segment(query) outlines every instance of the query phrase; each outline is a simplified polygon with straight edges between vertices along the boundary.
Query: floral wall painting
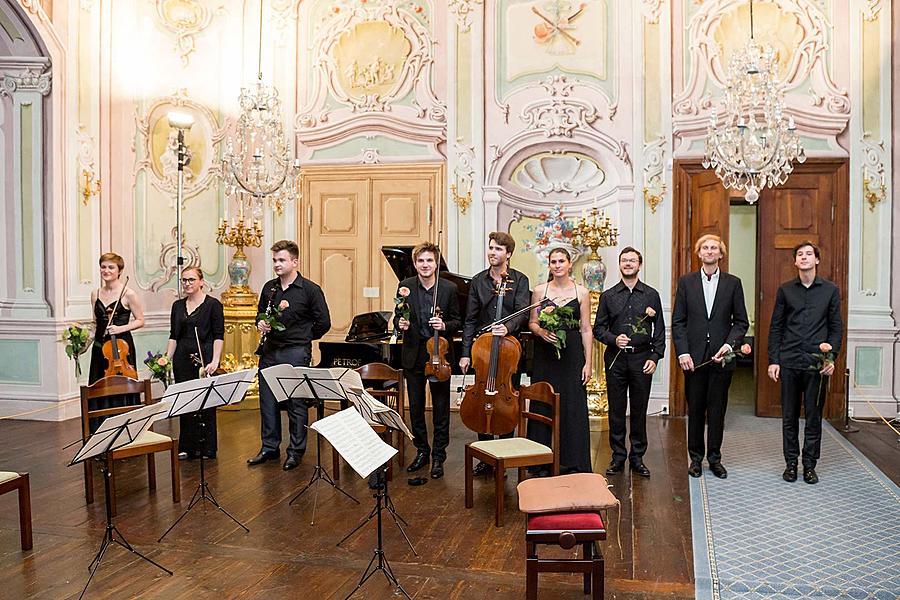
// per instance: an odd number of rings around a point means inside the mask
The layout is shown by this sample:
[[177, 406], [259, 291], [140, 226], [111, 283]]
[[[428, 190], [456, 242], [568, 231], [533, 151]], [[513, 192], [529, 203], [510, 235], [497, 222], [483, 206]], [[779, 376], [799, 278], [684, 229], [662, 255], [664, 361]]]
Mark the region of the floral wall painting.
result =
[[607, 9], [605, 0], [537, 0], [532, 2], [508, 3], [504, 20], [506, 49], [505, 53], [507, 81], [512, 81], [525, 75], [548, 72], [556, 68], [568, 72], [589, 74], [605, 80], [607, 72]]
[[337, 79], [347, 96], [358, 100], [368, 94], [380, 96], [388, 95], [397, 86], [405, 62], [411, 51], [411, 44], [401, 30], [384, 21], [370, 21], [357, 24], [349, 31], [342, 35], [332, 50], [332, 57], [336, 66]]
[[180, 93], [173, 96], [157, 100], [151, 104], [145, 117], [138, 119], [137, 130], [144, 138], [142, 146], [143, 156], [138, 157], [137, 172], [145, 170], [149, 172], [151, 184], [157, 189], [174, 198], [177, 182], [177, 163], [175, 154], [177, 131], [168, 125], [168, 112], [175, 111], [190, 113], [194, 118], [194, 124], [185, 134], [185, 141], [191, 153], [191, 161], [185, 170], [185, 200], [208, 188], [220, 171], [215, 146], [223, 139], [225, 128], [219, 128], [214, 115], [208, 108], [187, 98]]

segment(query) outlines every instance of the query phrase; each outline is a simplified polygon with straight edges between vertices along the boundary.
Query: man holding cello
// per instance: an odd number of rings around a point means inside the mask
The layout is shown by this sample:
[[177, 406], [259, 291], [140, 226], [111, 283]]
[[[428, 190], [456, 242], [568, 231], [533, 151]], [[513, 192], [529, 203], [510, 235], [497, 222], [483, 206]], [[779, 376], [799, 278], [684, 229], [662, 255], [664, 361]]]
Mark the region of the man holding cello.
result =
[[[397, 327], [404, 332], [401, 355], [401, 360], [407, 387], [411, 423], [417, 455], [407, 469], [408, 473], [417, 471], [428, 464], [431, 455], [431, 479], [443, 478], [443, 465], [449, 440], [450, 365], [452, 360], [452, 346], [449, 337], [459, 326], [460, 319], [456, 284], [450, 281], [439, 279], [440, 249], [434, 244], [424, 241], [414, 248], [412, 254], [417, 275], [401, 281], [398, 288], [398, 296], [406, 296], [410, 309], [408, 318], [398, 317]], [[429, 445], [425, 414], [425, 390], [426, 380], [430, 386], [432, 401], [433, 447]]]
[[[498, 290], [502, 287], [505, 291], [499, 313], [502, 319], [517, 312], [522, 311], [520, 315], [509, 319], [505, 323], [495, 324], [489, 330], [490, 335], [499, 336], [516, 335], [527, 325], [529, 316], [527, 309], [530, 299], [529, 279], [524, 274], [509, 267], [509, 261], [515, 249], [515, 240], [507, 233], [498, 231], [490, 233], [487, 254], [489, 268], [475, 275], [471, 282], [462, 339], [462, 354], [459, 365], [463, 373], [467, 372], [472, 363], [472, 349], [475, 339], [483, 328], [490, 326], [494, 322], [498, 312], [497, 308]], [[472, 470], [475, 476], [489, 473], [491, 467], [482, 461]], [[490, 433], [478, 432], [478, 440], [486, 440], [494, 437]], [[511, 437], [515, 431], [511, 431], [499, 437]], [[518, 386], [518, 372], [514, 377], [514, 385]]]

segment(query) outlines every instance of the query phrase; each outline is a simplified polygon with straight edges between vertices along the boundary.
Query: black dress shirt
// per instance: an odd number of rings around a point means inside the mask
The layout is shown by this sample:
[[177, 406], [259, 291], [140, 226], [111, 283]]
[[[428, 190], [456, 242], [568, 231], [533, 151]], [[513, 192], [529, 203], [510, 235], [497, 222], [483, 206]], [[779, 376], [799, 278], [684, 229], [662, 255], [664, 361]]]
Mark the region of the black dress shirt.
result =
[[[488, 269], [475, 275], [470, 284], [462, 342], [462, 357], [471, 358], [471, 350], [478, 329], [491, 323], [495, 320], [497, 304], [496, 286]], [[510, 288], [504, 295], [501, 317], [507, 316], [528, 306], [530, 302], [529, 280], [523, 273], [509, 268], [506, 286]], [[524, 328], [528, 321], [529, 316], [527, 312], [505, 323], [510, 334], [515, 335]]]
[[[639, 280], [632, 290], [621, 281], [602, 294], [596, 316], [593, 332], [596, 339], [607, 345], [607, 351], [616, 351], [616, 337], [621, 334], [627, 335], [631, 340], [629, 345], [638, 353], [649, 350], [651, 360], [657, 361], [665, 355], [665, 325], [659, 292]], [[655, 316], [644, 319], [641, 324], [649, 333], [634, 333], [632, 326], [637, 324], [645, 315], [648, 307], [655, 311]]]
[[282, 301], [287, 301], [288, 305], [277, 319], [286, 327], [284, 331], [271, 330], [266, 336], [265, 350], [276, 349], [293, 346], [310, 344], [314, 340], [321, 338], [331, 328], [330, 313], [323, 292], [318, 285], [297, 273], [296, 278], [286, 289], [282, 289], [279, 277], [269, 281], [262, 288], [258, 305], [258, 312], [265, 313], [270, 304], [273, 310], [279, 306]]
[[813, 355], [820, 352], [819, 344], [826, 342], [830, 344], [835, 355], [840, 351], [843, 331], [839, 290], [836, 285], [829, 281], [816, 276], [811, 285], [807, 289], [798, 277], [781, 285], [778, 290], [769, 331], [768, 346], [769, 363], [791, 368], [806, 369], [816, 364], [817, 360]]
[[434, 329], [429, 325], [429, 321], [432, 315], [434, 304], [434, 285], [430, 288], [426, 289], [417, 277], [417, 284], [419, 296], [419, 310], [418, 312], [420, 328], [419, 332], [422, 337], [426, 339], [430, 337], [434, 334]]

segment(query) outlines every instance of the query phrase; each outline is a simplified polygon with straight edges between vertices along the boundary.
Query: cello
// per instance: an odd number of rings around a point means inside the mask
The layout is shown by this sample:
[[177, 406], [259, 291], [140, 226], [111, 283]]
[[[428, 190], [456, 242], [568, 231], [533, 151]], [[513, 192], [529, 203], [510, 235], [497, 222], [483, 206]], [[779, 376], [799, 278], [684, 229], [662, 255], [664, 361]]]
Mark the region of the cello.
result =
[[[428, 339], [426, 346], [429, 357], [424, 371], [427, 378], [440, 382], [447, 381], [451, 376], [451, 367], [446, 357], [449, 350], [449, 343], [447, 339], [440, 336], [440, 332], [436, 328], [432, 337]], [[440, 279], [440, 253], [436, 258], [436, 268], [432, 312], [432, 316], [441, 317], [442, 313], [438, 305], [438, 283]]]
[[[512, 387], [512, 376], [517, 370], [521, 354], [521, 346], [518, 340], [511, 335], [501, 336], [489, 332], [481, 335], [474, 342], [472, 348], [472, 366], [475, 370], [475, 382], [466, 388], [459, 411], [462, 423], [475, 432], [500, 435], [512, 432], [519, 423], [520, 411], [518, 392]], [[506, 275], [498, 282], [495, 291], [497, 302], [494, 323], [500, 322], [504, 295], [508, 291]]]
[[[107, 361], [107, 367], [104, 373], [104, 377], [117, 376], [125, 376], [134, 379], [138, 379], [138, 374], [135, 368], [127, 360], [130, 350], [126, 341], [117, 338], [115, 334], [110, 333], [108, 338], [111, 338], [102, 345], [102, 353]], [[106, 328], [108, 332], [109, 327], [127, 288], [129, 278], [127, 276], [122, 290], [112, 309], [107, 309], [107, 323]]]

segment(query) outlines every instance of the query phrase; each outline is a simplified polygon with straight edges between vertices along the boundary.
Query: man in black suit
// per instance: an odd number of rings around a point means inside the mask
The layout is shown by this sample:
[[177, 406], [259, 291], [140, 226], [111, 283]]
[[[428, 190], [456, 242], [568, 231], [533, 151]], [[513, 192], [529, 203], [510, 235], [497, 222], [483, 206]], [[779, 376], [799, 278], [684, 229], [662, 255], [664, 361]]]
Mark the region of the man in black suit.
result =
[[[712, 472], [718, 478], [727, 478], [727, 471], [721, 461], [721, 448], [729, 389], [735, 366], [735, 360], [723, 365], [723, 357], [740, 346], [749, 326], [741, 281], [738, 277], [721, 271], [718, 263], [727, 255], [726, 245], [718, 235], [709, 234], [699, 237], [694, 248], [702, 263], [701, 270], [682, 276], [678, 282], [672, 316], [672, 337], [679, 364], [684, 373], [688, 410], [688, 449], [690, 460], [688, 472], [693, 478], [702, 475], [702, 461], [705, 454]], [[708, 432], [704, 441], [704, 429]]]
[[[425, 367], [428, 360], [427, 341], [437, 332], [448, 340], [459, 327], [460, 319], [456, 284], [445, 279], [438, 281], [436, 274], [440, 252], [437, 246], [427, 241], [414, 247], [412, 254], [417, 275], [401, 281], [398, 290], [398, 295], [406, 295], [410, 310], [409, 319], [399, 317], [397, 327], [404, 332], [401, 355], [409, 400], [410, 415], [417, 455], [407, 468], [407, 472], [414, 472], [427, 465], [431, 454], [431, 476], [434, 480], [444, 475], [443, 464], [446, 458], [446, 448], [449, 444], [450, 380], [440, 382], [425, 376]], [[430, 385], [432, 404], [433, 448], [429, 445], [425, 414], [425, 390], [426, 380]], [[439, 314], [432, 314], [436, 292]], [[452, 343], [446, 360], [452, 365]]]
[[821, 437], [821, 411], [828, 387], [823, 379], [831, 376], [835, 371], [834, 357], [839, 353], [843, 335], [843, 323], [839, 290], [835, 284], [818, 276], [817, 269], [820, 259], [820, 250], [813, 242], [803, 241], [794, 248], [795, 265], [798, 270], [798, 277], [782, 284], [777, 293], [768, 337], [769, 377], [776, 382], [781, 381], [781, 395], [783, 435], [783, 449], [786, 466], [783, 476], [784, 481], [793, 482], [797, 480], [797, 463], [800, 453], [798, 437], [800, 405], [802, 396], [806, 418], [802, 456], [804, 482], [814, 485], [819, 480], [815, 468], [820, 455]]

